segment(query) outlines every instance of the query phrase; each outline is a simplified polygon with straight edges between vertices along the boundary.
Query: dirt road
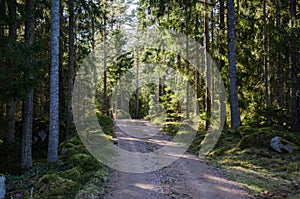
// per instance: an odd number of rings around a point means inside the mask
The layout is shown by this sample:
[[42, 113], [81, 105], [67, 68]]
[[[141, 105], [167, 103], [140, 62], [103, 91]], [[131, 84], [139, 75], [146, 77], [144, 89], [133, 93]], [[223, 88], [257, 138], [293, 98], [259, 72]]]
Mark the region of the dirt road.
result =
[[[129, 173], [112, 170], [111, 177], [111, 181], [107, 186], [104, 198], [107, 199], [185, 199], [191, 198], [196, 199], [234, 199], [253, 198], [246, 190], [235, 183], [225, 178], [221, 171], [202, 160], [191, 154], [185, 153], [184, 155], [168, 166], [156, 171], [144, 173]], [[155, 150], [170, 142], [170, 138], [158, 131], [155, 126], [144, 120], [115, 120], [115, 130], [116, 136], [115, 141], [119, 147], [129, 151], [145, 153]], [[141, 164], [138, 161], [131, 164]]]

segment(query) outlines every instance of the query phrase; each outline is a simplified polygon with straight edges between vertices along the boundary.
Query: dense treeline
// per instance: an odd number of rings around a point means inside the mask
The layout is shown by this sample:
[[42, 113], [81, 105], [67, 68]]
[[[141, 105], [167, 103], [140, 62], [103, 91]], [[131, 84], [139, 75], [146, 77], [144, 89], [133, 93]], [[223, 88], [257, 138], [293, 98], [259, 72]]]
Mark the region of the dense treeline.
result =
[[[74, 134], [72, 111], [72, 93], [74, 77], [84, 58], [100, 43], [122, 31], [122, 24], [138, 20], [140, 30], [154, 25], [183, 33], [199, 42], [213, 58], [221, 72], [227, 93], [227, 104], [221, 104], [221, 108], [227, 110], [227, 123], [233, 128], [243, 125], [260, 126], [278, 124], [294, 131], [300, 131], [300, 100], [299, 96], [300, 80], [299, 76], [300, 16], [300, 3], [295, 0], [258, 1], [208, 0], [203, 1], [185, 0], [164, 0], [154, 1], [142, 0], [137, 4], [136, 19], [125, 10], [134, 3], [120, 1], [79, 0], [0, 0], [0, 6], [0, 84], [0, 119], [1, 139], [6, 144], [14, 143], [22, 146], [22, 168], [27, 169], [32, 166], [32, 141], [38, 138], [37, 134], [43, 131], [49, 133], [48, 162], [57, 161], [58, 141], [70, 139]], [[112, 87], [121, 74], [133, 66], [134, 52], [129, 52], [114, 66], [108, 66], [103, 75], [105, 81], [99, 86], [97, 106], [104, 114], [111, 114], [110, 96]], [[208, 78], [205, 83], [197, 77], [197, 73], [190, 74], [189, 79], [196, 87], [198, 93], [199, 111], [206, 113], [204, 129], [209, 127], [211, 107], [214, 96], [207, 91], [214, 86], [214, 80]], [[147, 115], [149, 99], [149, 90], [141, 92], [137, 90], [130, 102], [130, 107], [139, 107], [143, 113], [131, 110], [132, 117], [138, 118]], [[206, 71], [208, 77], [215, 72], [207, 66]], [[180, 55], [170, 55], [175, 60], [181, 60]], [[187, 113], [195, 108], [186, 105]], [[164, 53], [156, 56], [166, 56]]]

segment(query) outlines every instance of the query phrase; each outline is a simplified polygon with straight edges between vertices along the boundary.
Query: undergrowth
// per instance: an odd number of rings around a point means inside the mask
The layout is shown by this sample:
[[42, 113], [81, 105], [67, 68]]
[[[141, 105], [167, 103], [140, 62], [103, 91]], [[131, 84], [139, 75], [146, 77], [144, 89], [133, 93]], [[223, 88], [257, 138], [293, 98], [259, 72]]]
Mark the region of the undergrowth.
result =
[[[20, 171], [17, 173], [12, 174], [7, 172], [3, 172], [6, 178], [6, 198], [20, 198], [24, 199], [31, 198], [38, 199], [47, 198], [52, 199], [89, 198], [100, 198], [103, 193], [103, 186], [108, 179], [107, 174], [107, 168], [100, 162], [93, 157], [86, 149], [78, 135], [71, 138], [71, 140], [60, 143], [59, 149], [60, 157], [58, 162], [51, 164], [47, 163], [45, 159], [36, 159], [33, 163], [33, 168], [28, 171]], [[113, 132], [113, 122], [109, 117], [97, 114], [102, 129], [107, 136], [112, 136]], [[15, 164], [19, 164], [19, 162], [15, 162]]]
[[[281, 127], [274, 126], [272, 127], [257, 128], [245, 127], [241, 127], [235, 130], [222, 133], [214, 149], [209, 154], [206, 158], [218, 167], [222, 168], [229, 178], [237, 182], [250, 190], [258, 198], [300, 198], [300, 136], [296, 133], [285, 130]], [[270, 144], [270, 140], [276, 136], [293, 145], [294, 151], [291, 153], [279, 153], [271, 149]], [[199, 132], [196, 139], [190, 149], [192, 151], [196, 153], [201, 146], [200, 143], [204, 136], [204, 132]]]

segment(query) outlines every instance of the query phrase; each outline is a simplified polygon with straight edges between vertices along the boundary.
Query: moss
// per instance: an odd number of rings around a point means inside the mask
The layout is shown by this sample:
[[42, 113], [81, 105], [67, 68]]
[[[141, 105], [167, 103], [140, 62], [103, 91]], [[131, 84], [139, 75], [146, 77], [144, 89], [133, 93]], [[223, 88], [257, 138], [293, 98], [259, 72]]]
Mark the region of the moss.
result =
[[33, 198], [43, 198], [56, 199], [61, 198], [61, 199], [74, 197], [79, 190], [81, 186], [77, 183], [71, 180], [62, 178], [56, 174], [46, 174], [38, 181], [35, 190], [35, 197]]
[[280, 137], [283, 144], [289, 144], [293, 145], [296, 150], [300, 149], [299, 148], [295, 142], [295, 141], [298, 142], [296, 138], [290, 133], [288, 132], [270, 131], [268, 132], [260, 130], [258, 132], [246, 135], [240, 140], [237, 146], [242, 150], [253, 147], [260, 148], [270, 148], [270, 142], [272, 138], [276, 136]]
[[76, 154], [72, 156], [70, 160], [74, 165], [78, 166], [84, 171], [96, 170], [100, 168], [101, 166], [101, 165], [95, 158], [90, 155], [86, 154]]
[[240, 135], [247, 134], [251, 134], [256, 132], [257, 131], [253, 128], [248, 126], [242, 126], [238, 127], [235, 131], [236, 132], [242, 134]]
[[[217, 144], [210, 154], [209, 159], [224, 170], [231, 178], [249, 189], [260, 198], [289, 198], [299, 192], [298, 185], [293, 185], [300, 183], [299, 175], [300, 169], [299, 141], [300, 135], [292, 132], [282, 130], [282, 128], [270, 127], [261, 128], [239, 127], [238, 129], [221, 134]], [[294, 153], [285, 153], [279, 154], [271, 149], [270, 144], [271, 139], [276, 136], [280, 137], [283, 144], [292, 144], [294, 148]]]
[[60, 175], [62, 178], [69, 179], [74, 181], [78, 180], [79, 176], [80, 178], [81, 173], [81, 169], [77, 167], [73, 167], [75, 168], [72, 168], [61, 173]]

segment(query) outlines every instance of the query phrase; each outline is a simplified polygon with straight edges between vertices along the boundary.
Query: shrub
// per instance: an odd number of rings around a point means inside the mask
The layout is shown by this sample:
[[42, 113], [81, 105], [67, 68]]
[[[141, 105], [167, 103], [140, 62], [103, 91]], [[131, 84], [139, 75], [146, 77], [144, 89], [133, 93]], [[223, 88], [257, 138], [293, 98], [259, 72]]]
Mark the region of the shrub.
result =
[[104, 133], [108, 135], [113, 135], [113, 122], [111, 118], [107, 116], [100, 113], [97, 113], [97, 117], [100, 125]]

